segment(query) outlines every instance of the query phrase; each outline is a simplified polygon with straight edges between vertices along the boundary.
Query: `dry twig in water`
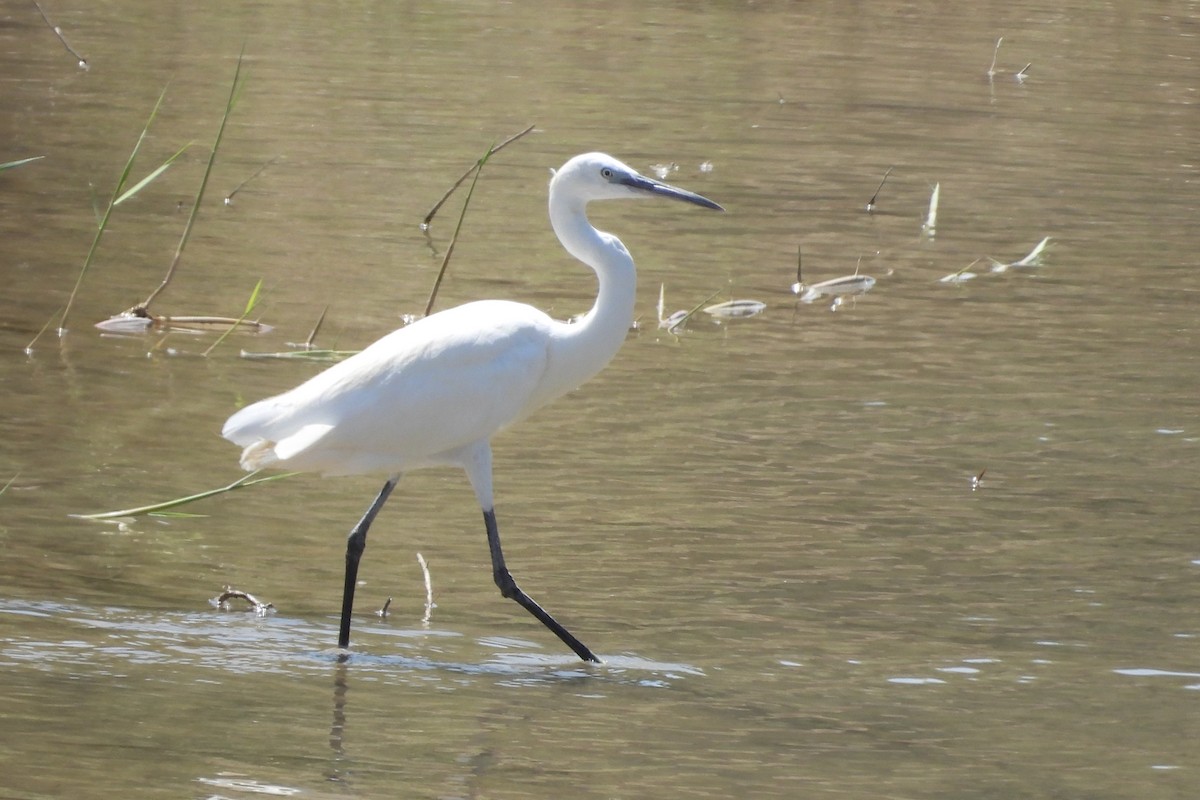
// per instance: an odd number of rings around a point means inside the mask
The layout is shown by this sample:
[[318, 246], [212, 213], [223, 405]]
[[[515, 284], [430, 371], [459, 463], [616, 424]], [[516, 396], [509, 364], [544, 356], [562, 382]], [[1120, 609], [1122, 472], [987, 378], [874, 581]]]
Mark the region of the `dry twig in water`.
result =
[[278, 155], [262, 164], [254, 173], [237, 185], [232, 191], [228, 193], [224, 199], [224, 203], [228, 206], [232, 205], [234, 196], [244, 187], [257, 177], [271, 165], [283, 157]]
[[866, 205], [866, 210], [868, 213], [872, 213], [876, 205], [878, 195], [894, 168], [894, 166], [890, 166], [885, 172], [875, 192]]
[[437, 212], [453, 193], [472, 173], [482, 167], [483, 163], [488, 157], [533, 131], [535, 126], [531, 125], [525, 129], [491, 148], [486, 156], [467, 169], [425, 216], [421, 224], [421, 230], [427, 230]]
[[236, 103], [244, 82], [241, 78], [244, 50], [239, 55], [225, 110], [215, 139], [212, 146], [200, 186], [174, 256], [163, 279], [144, 301], [125, 313], [136, 315], [140, 312], [147, 313], [152, 302], [169, 284], [177, 268], [194, 225], [228, 120]]
[[85, 71], [89, 69], [89, 65], [86, 59], [73, 48], [66, 39], [60, 27], [53, 24], [48, 17], [39, 2], [35, 1], [35, 5], [40, 15], [69, 53], [77, 59], [79, 67]]
[[240, 599], [250, 604], [250, 610], [254, 611], [257, 616], [265, 616], [276, 609], [272, 603], [263, 603], [250, 593], [226, 586], [222, 593], [209, 601], [211, 605], [223, 611], [232, 611], [229, 600]]

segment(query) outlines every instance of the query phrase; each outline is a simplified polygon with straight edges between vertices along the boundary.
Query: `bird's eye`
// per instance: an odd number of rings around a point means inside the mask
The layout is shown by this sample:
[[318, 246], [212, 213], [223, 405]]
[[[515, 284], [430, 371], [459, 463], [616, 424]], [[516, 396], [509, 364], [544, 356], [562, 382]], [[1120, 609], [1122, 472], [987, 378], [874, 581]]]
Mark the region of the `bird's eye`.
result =
[[605, 167], [601, 169], [601, 176], [607, 180], [611, 180], [614, 175], [613, 169]]

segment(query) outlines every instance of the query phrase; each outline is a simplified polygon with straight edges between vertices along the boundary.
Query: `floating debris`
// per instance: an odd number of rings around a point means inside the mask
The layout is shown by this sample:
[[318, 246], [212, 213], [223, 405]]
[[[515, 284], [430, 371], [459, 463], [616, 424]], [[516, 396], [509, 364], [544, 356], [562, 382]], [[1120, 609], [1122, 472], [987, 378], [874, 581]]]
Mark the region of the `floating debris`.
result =
[[226, 317], [201, 315], [161, 316], [149, 314], [143, 307], [136, 307], [95, 324], [96, 328], [107, 333], [126, 334], [138, 334], [156, 330], [167, 330], [197, 333], [234, 327], [248, 332], [261, 333], [270, 332], [274, 327], [255, 320], [249, 320]]
[[940, 181], [934, 185], [932, 192], [926, 219], [922, 226], [922, 230], [928, 237], [933, 238], [936, 234], [936, 229], [938, 208], [940, 193]]
[[687, 319], [687, 312], [684, 310], [678, 310], [669, 315], [665, 315], [665, 283], [660, 285], [660, 292], [657, 306], [658, 326], [661, 329], [665, 329], [671, 333], [678, 333], [680, 328]]
[[947, 275], [938, 280], [939, 282], [958, 285], [977, 278], [979, 274], [969, 271], [965, 267], [963, 270]]
[[223, 592], [218, 596], [209, 600], [210, 605], [223, 611], [232, 611], [229, 600], [240, 599], [250, 604], [250, 608], [259, 618], [275, 612], [275, 606], [270, 603], [264, 603], [249, 593], [226, 586]]
[[713, 171], [714, 165], [712, 161], [706, 160], [699, 165], [699, 171], [703, 173], [709, 173]]
[[751, 317], [762, 313], [766, 308], [766, 304], [759, 301], [747, 299], [738, 299], [704, 307], [703, 311], [719, 319], [730, 319]]
[[675, 161], [668, 164], [655, 164], [650, 167], [651, 171], [660, 179], [665, 179], [673, 172], [678, 171], [679, 167]]
[[982, 488], [983, 478], [986, 473], [986, 466], [981, 472], [971, 478], [971, 486], [972, 492]]
[[679, 334], [693, 316], [708, 305], [720, 292], [715, 292], [689, 310], [678, 310], [669, 315], [665, 315], [665, 284], [660, 284], [660, 293], [657, 310], [659, 328], [664, 329], [673, 334]]
[[861, 265], [861, 258], [854, 274], [811, 284], [804, 283], [802, 277], [801, 253], [798, 247], [797, 281], [791, 285], [791, 291], [798, 296], [799, 302], [810, 303], [824, 296], [834, 297], [830, 310], [835, 311], [843, 304], [843, 297], [861, 295], [871, 290], [877, 281], [874, 277], [859, 274], [858, 269]]
[[422, 625], [428, 629], [431, 619], [432, 611], [436, 606], [433, 599], [432, 579], [426, 559], [418, 551], [416, 558], [421, 568], [423, 575], [426, 593], [425, 608]]
[[798, 283], [792, 285], [792, 291], [799, 295], [799, 302], [810, 303], [824, 296], [829, 296], [834, 298], [833, 310], [840, 306], [844, 297], [861, 295], [871, 290], [876, 283], [876, 279], [870, 276], [856, 274], [832, 279], [809, 285]]
[[[1000, 74], [996, 67], [998, 52], [1004, 37], [1000, 36], [995, 45], [992, 62], [986, 74], [990, 82], [997, 74]], [[1028, 62], [1022, 69], [1012, 75], [1017, 83], [1023, 83], [1028, 76], [1032, 63]]]
[[995, 273], [1001, 273], [1014, 268], [1021, 268], [1041, 266], [1041, 261], [1042, 255], [1051, 237], [1047, 236], [1040, 241], [1030, 253], [1023, 258], [1014, 262], [1004, 263], [992, 258], [988, 259], [992, 262], [991, 272]]
[[249, 360], [294, 360], [320, 362], [335, 362], [343, 360], [355, 354], [360, 351], [349, 351], [322, 349], [314, 349], [310, 350], [301, 350], [274, 352], [252, 352], [244, 350], [240, 351], [239, 357]]
[[982, 259], [977, 259], [956, 272], [947, 275], [939, 279], [939, 282], [950, 284], [962, 284], [979, 276], [976, 273], [969, 270]]
[[989, 79], [993, 78], [997, 73], [996, 68], [996, 64], [1000, 47], [1003, 40], [1002, 36], [998, 38], [994, 48], [993, 58], [990, 66], [986, 73]]

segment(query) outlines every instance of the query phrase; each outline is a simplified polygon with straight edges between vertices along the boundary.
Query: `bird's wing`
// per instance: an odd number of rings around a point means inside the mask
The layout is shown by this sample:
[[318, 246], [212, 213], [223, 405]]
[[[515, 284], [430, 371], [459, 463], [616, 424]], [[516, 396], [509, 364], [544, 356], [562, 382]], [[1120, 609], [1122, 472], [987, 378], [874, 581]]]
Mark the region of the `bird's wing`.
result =
[[358, 354], [322, 372], [296, 388], [242, 409], [228, 420], [221, 434], [244, 448], [243, 465], [249, 468], [271, 464], [332, 474], [390, 472], [441, 462], [447, 452], [486, 438], [529, 413], [545, 370], [553, 324], [548, 316], [529, 306], [501, 301], [481, 301], [441, 312], [389, 334]]

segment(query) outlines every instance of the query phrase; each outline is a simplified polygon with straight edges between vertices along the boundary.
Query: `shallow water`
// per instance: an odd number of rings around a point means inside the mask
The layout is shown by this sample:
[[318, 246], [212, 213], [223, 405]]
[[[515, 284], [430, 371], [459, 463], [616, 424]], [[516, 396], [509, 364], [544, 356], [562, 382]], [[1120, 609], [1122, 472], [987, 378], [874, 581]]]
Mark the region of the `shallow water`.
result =
[[[353, 9], [275, 5], [167, 9], [117, 2], [85, 8], [43, 6], [91, 67], [80, 71], [33, 9], [0, 11], [0, 162], [41, 154], [46, 159], [0, 174], [0, 487], [0, 664], [0, 767], [6, 796], [247, 797], [255, 794], [456, 797], [1192, 797], [1200, 716], [1197, 374], [1197, 10], [1194, 4], [939, 7], [829, 4], [373, 4]], [[216, 434], [236, 407], [297, 383], [318, 365], [237, 358], [302, 342], [327, 303], [322, 346], [357, 349], [422, 308], [462, 204], [456, 194], [425, 236], [416, 224], [460, 172], [494, 142], [535, 123], [538, 130], [493, 158], [478, 185], [438, 306], [484, 297], [520, 298], [564, 318], [590, 305], [594, 280], [561, 252], [545, 220], [546, 171], [580, 150], [605, 149], [641, 169], [676, 164], [667, 179], [726, 205], [726, 215], [670, 204], [604, 205], [592, 219], [625, 240], [641, 268], [640, 326], [606, 372], [495, 441], [498, 512], [511, 567], [524, 586], [607, 661], [586, 667], [492, 585], [483, 528], [466, 479], [448, 470], [408, 475], [371, 532], [350, 661], [334, 653], [344, 533], [379, 488], [375, 479], [286, 478], [186, 507], [199, 515], [96, 524], [73, 516], [176, 497], [236, 479], [236, 450]], [[237, 315], [260, 277], [270, 334], [237, 336], [202, 358], [215, 335], [103, 336], [90, 325], [145, 298], [171, 260], [245, 40], [247, 74], [182, 269], [154, 311]], [[197, 143], [157, 182], [116, 211], [62, 338], [45, 334], [28, 356], [23, 349], [67, 299], [103, 204], [159, 92], [169, 91], [133, 174], [143, 175], [190, 140]], [[677, 336], [655, 327], [660, 284], [667, 312], [737, 297], [765, 302], [763, 314], [719, 324], [700, 314]], [[800, 305], [791, 291], [799, 245], [808, 283], [860, 272], [878, 281], [865, 296]], [[208, 605], [229, 584], [275, 604], [267, 617]], [[988, 258], [1016, 262], [1050, 235], [1041, 266], [993, 272]], [[941, 186], [936, 231], [921, 231], [933, 185]], [[436, 607], [427, 610], [418, 551], [428, 560]], [[975, 261], [977, 278], [955, 286], [938, 281]], [[273, 158], [227, 205], [221, 199]], [[873, 214], [864, 208], [888, 166]], [[985, 74], [1000, 35], [996, 76]]]

